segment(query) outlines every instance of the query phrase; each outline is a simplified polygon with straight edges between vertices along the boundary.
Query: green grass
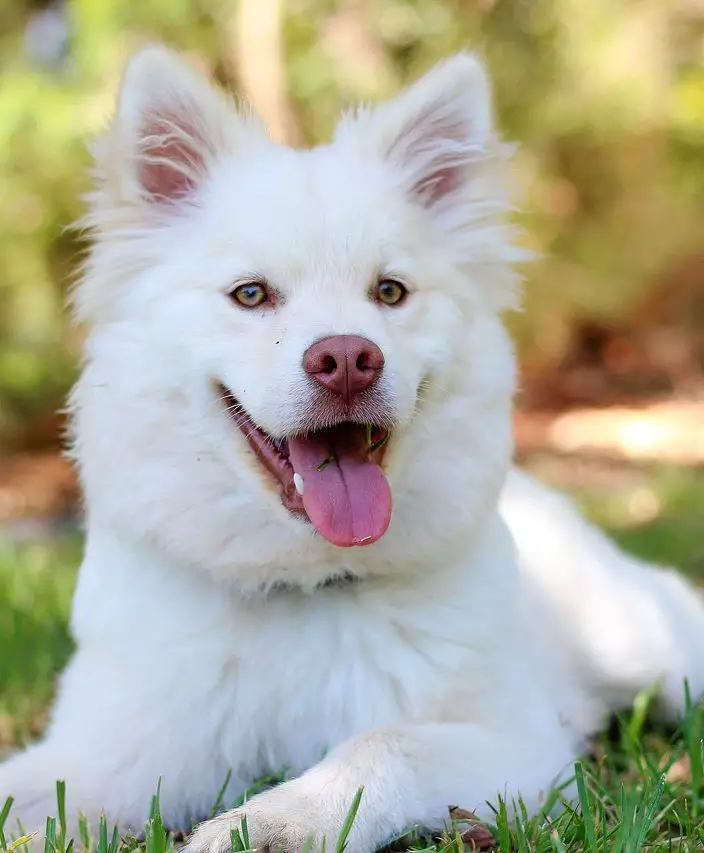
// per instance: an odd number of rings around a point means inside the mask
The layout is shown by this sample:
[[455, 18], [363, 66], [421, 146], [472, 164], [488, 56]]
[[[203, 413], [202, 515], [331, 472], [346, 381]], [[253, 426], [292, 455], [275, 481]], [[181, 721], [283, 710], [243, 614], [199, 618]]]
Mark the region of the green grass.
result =
[[[544, 851], [559, 853], [623, 853], [704, 851], [704, 708], [694, 708], [678, 731], [667, 733], [651, 727], [646, 718], [648, 699], [645, 695], [633, 711], [596, 740], [593, 753], [576, 766], [579, 801], [551, 820], [521, 818], [510, 823], [506, 806], [500, 803], [488, 829], [494, 839], [491, 849], [502, 853]], [[70, 654], [71, 644], [66, 625], [81, 544], [75, 540], [59, 540], [50, 544], [0, 545], [0, 755], [35, 735], [40, 730], [58, 673]], [[571, 487], [585, 511], [633, 552], [652, 560], [674, 564], [704, 582], [704, 538], [701, 534], [704, 480], [700, 471], [661, 469], [640, 470], [616, 465], [595, 465], [535, 458], [529, 466], [557, 484]], [[100, 853], [165, 853], [175, 846], [159, 819], [157, 801], [143, 841], [119, 842], [107, 825], [98, 826], [90, 847]], [[429, 839], [415, 831], [404, 838], [415, 850], [454, 853], [473, 849], [470, 837], [479, 838], [477, 827], [468, 832], [466, 822], [440, 839]], [[45, 853], [66, 853], [70, 845], [60, 822], [48, 825], [49, 843]], [[0, 852], [13, 847], [2, 832], [5, 815], [0, 802]], [[247, 849], [245, 827], [233, 837], [233, 850]], [[343, 839], [331, 839], [327, 849], [341, 851]], [[87, 826], [80, 832], [84, 841], [89, 837]]]
[[0, 540], [0, 756], [11, 744], [20, 742], [37, 733], [53, 692], [55, 677], [70, 656], [71, 644], [67, 628], [67, 621], [77, 565], [80, 557], [79, 542], [71, 540], [60, 540], [50, 545], [39, 543], [14, 547]]

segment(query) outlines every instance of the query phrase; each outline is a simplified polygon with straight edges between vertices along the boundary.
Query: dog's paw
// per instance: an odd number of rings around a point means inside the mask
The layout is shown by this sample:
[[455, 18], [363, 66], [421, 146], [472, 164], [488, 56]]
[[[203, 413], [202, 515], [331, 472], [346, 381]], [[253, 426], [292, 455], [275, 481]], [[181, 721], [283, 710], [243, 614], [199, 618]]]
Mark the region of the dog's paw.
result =
[[[321, 798], [315, 799], [295, 790], [294, 783], [288, 783], [257, 796], [240, 808], [224, 813], [197, 826], [182, 853], [230, 853], [233, 830], [237, 830], [247, 847], [259, 853], [300, 853], [303, 849], [314, 853], [334, 849], [342, 827], [342, 821], [327, 811]], [[355, 844], [348, 844], [347, 849], [362, 853], [362, 848]]]

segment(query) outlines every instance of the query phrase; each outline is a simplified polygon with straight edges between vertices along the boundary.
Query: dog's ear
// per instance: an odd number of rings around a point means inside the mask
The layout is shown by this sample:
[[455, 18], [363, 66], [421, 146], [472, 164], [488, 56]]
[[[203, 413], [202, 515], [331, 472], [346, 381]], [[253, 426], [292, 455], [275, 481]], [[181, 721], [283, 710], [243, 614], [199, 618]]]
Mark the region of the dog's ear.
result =
[[[136, 202], [162, 206], [191, 200], [215, 160], [227, 152], [234, 153], [256, 123], [252, 117], [238, 115], [222, 93], [178, 55], [157, 44], [143, 49], [128, 64], [123, 77], [116, 113], [111, 127], [94, 149], [99, 189], [108, 194], [107, 204]], [[257, 123], [257, 132], [263, 133]]]
[[337, 138], [354, 136], [358, 144], [366, 145], [370, 139], [376, 153], [396, 170], [409, 194], [423, 206], [430, 209], [441, 209], [451, 204], [454, 196], [461, 193], [472, 179], [475, 167], [496, 148], [492, 127], [492, 109], [490, 87], [482, 63], [472, 55], [461, 53], [439, 64], [395, 99], [343, 119], [337, 131]]
[[[440, 63], [394, 99], [343, 118], [336, 132], [335, 142], [353, 151], [355, 157], [380, 162], [391, 178], [391, 185], [401, 190], [437, 227], [446, 238], [445, 257], [458, 266], [471, 265], [476, 272], [481, 264], [487, 265], [480, 279], [491, 284], [482, 290], [490, 304], [498, 310], [517, 306], [520, 278], [512, 265], [531, 259], [532, 255], [519, 245], [519, 233], [508, 216], [513, 206], [513, 191], [509, 161], [515, 147], [503, 142], [495, 131], [490, 84], [483, 64], [473, 55], [461, 53]], [[475, 292], [472, 288], [465, 288], [464, 294]]]

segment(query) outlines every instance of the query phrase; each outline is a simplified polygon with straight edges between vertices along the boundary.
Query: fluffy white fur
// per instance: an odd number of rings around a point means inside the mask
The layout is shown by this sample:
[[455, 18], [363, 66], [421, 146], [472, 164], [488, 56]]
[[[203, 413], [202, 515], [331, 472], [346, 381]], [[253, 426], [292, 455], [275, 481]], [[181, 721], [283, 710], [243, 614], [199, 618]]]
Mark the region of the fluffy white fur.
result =
[[[0, 797], [15, 795], [13, 815], [33, 830], [55, 811], [55, 781], [66, 779], [71, 826], [80, 810], [95, 824], [101, 810], [123, 830], [141, 830], [159, 779], [166, 824], [186, 829], [207, 815], [229, 769], [228, 804], [260, 777], [288, 767], [291, 780], [200, 826], [190, 840], [190, 853], [227, 849], [232, 828], [246, 813], [253, 845], [297, 852], [308, 835], [334, 840], [359, 785], [365, 788], [348, 849], [367, 853], [410, 824], [443, 827], [451, 804], [489, 815], [487, 801], [521, 795], [531, 811], [539, 810], [553, 782], [570, 776], [573, 761], [609, 712], [659, 680], [662, 710], [674, 717], [683, 711], [685, 677], [694, 695], [704, 693], [704, 607], [680, 576], [636, 563], [584, 522], [564, 499], [510, 468], [514, 358], [499, 312], [515, 303], [517, 250], [506, 222], [508, 151], [494, 136], [488, 83], [479, 61], [463, 54], [448, 60], [392, 102], [343, 118], [331, 144], [304, 153], [274, 146], [255, 118], [243, 115], [177, 57], [156, 46], [139, 54], [127, 69], [114, 123], [96, 150], [97, 172], [89, 219], [95, 245], [75, 297], [78, 316], [90, 324], [83, 373], [73, 395], [74, 450], [87, 500], [87, 543], [70, 622], [78, 648], [63, 677], [45, 738], [0, 766]], [[383, 390], [397, 421], [385, 463], [395, 502], [391, 527], [380, 541], [365, 548], [337, 549], [288, 512], [213, 388], [222, 380], [262, 428], [282, 436], [304, 422], [312, 394], [300, 361], [308, 345], [329, 334], [361, 334], [379, 344], [386, 357]], [[283, 295], [278, 308], [267, 312], [240, 310], [226, 297], [234, 282], [261, 274]], [[377, 274], [402, 276], [412, 293], [404, 305], [390, 309], [367, 298]], [[320, 584], [353, 573], [358, 583]]]

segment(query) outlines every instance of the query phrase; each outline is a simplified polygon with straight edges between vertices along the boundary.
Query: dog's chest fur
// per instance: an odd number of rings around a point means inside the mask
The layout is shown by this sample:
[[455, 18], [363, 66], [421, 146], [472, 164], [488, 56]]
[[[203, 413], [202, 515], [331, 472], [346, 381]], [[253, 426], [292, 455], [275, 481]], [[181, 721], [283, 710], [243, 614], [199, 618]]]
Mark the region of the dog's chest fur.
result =
[[[448, 684], [462, 685], [462, 671], [474, 657], [473, 672], [481, 663], [482, 651], [464, 644], [453, 629], [463, 617], [462, 606], [436, 606], [420, 593], [415, 607], [394, 601], [393, 590], [374, 590], [364, 584], [325, 589], [306, 595], [289, 590], [274, 593], [265, 600], [250, 600], [248, 604], [222, 608], [221, 615], [229, 624], [211, 623], [208, 670], [213, 674], [211, 713], [220, 717], [222, 759], [236, 755], [240, 769], [247, 768], [252, 779], [286, 768], [297, 773], [315, 764], [327, 751], [349, 737], [382, 727], [420, 721], [434, 705], [446, 703], [451, 714]], [[214, 654], [221, 658], [215, 667]]]

